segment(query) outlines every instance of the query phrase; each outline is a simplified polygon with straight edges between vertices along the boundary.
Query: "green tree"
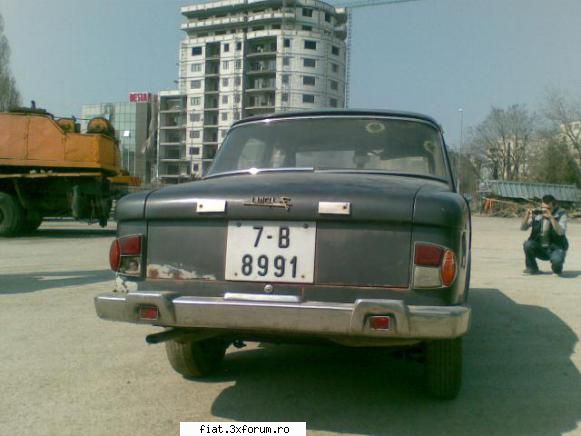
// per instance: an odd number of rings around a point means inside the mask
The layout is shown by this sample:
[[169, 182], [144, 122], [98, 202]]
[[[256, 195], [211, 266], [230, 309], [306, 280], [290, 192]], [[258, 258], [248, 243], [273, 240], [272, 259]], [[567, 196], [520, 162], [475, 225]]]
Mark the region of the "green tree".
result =
[[574, 184], [581, 188], [581, 169], [572, 155], [569, 146], [557, 137], [551, 137], [546, 143], [539, 153], [536, 159], [531, 163], [530, 172], [530, 180], [538, 182], [558, 184]]
[[15, 80], [12, 74], [9, 66], [10, 52], [8, 41], [4, 34], [4, 22], [2, 17], [0, 14], [0, 111], [5, 111], [16, 106], [20, 105], [20, 95], [17, 89]]

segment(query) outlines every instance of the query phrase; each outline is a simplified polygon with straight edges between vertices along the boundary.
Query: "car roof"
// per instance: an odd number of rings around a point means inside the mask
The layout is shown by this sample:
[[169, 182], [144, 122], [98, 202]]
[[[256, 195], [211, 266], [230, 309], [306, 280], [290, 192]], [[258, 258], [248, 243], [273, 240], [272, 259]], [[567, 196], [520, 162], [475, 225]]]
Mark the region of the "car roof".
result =
[[272, 119], [297, 118], [303, 117], [305, 118], [323, 116], [370, 116], [411, 118], [431, 123], [440, 130], [442, 130], [440, 125], [436, 120], [429, 116], [423, 114], [411, 112], [391, 110], [363, 109], [320, 109], [316, 110], [283, 112], [272, 113], [248, 117], [232, 123], [232, 127], [251, 122]]

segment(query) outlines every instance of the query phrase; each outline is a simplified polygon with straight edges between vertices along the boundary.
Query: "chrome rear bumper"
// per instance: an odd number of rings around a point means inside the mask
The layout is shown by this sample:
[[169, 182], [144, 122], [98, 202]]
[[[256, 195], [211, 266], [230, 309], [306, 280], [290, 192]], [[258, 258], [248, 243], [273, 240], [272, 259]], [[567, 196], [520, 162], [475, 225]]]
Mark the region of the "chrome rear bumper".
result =
[[[103, 294], [94, 298], [98, 317], [108, 320], [150, 324], [169, 327], [221, 329], [231, 331], [250, 331], [280, 334], [310, 334], [320, 336], [336, 336], [382, 338], [434, 339], [460, 337], [468, 331], [471, 309], [466, 306], [410, 306], [399, 300], [375, 300], [361, 299], [352, 304], [303, 302], [284, 296], [245, 294], [227, 294], [221, 298], [179, 296], [172, 292], [130, 292], [126, 294], [114, 293]], [[369, 327], [368, 318], [375, 315], [390, 316], [392, 320], [390, 330], [374, 330]], [[160, 317], [155, 321], [140, 319], [139, 306], [157, 306]]]

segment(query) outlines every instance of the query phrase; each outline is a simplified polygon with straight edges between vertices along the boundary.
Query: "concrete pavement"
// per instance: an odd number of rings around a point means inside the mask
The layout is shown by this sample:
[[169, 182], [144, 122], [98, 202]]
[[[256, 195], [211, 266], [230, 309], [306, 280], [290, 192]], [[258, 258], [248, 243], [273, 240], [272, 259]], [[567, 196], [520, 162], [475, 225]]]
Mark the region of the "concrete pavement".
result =
[[[581, 329], [581, 224], [572, 221], [568, 230], [571, 244], [563, 278], [548, 274], [533, 277], [520, 274], [524, 266], [522, 244], [527, 234], [520, 232], [518, 219], [474, 218], [472, 304], [474, 311], [472, 329], [465, 341], [465, 369], [463, 390], [455, 402], [438, 402], [425, 397], [421, 387], [422, 365], [399, 360], [382, 350], [363, 350], [326, 347], [261, 345], [253, 344], [241, 350], [230, 348], [221, 374], [204, 381], [185, 381], [168, 366], [163, 345], [147, 346], [143, 338], [155, 328], [102, 321], [95, 316], [93, 296], [110, 290], [113, 275], [108, 268], [108, 248], [114, 236], [113, 225], [106, 229], [69, 222], [44, 223], [37, 235], [15, 239], [0, 239], [0, 414], [0, 435], [178, 435], [180, 421], [306, 421], [309, 433], [389, 434], [398, 435], [542, 435], [581, 434], [581, 357], [578, 340]], [[540, 268], [549, 271], [547, 262]]]

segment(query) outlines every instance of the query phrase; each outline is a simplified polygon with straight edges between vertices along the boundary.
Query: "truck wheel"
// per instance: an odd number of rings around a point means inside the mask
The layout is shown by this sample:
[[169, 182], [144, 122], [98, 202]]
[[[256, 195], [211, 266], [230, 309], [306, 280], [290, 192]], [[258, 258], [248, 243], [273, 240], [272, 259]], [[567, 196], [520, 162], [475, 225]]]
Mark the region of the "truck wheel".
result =
[[23, 220], [23, 212], [21, 207], [14, 197], [5, 193], [0, 193], [0, 236], [14, 236], [20, 231]]
[[34, 212], [28, 212], [26, 215], [22, 224], [21, 231], [24, 233], [31, 233], [37, 230], [41, 224], [43, 220], [42, 216]]
[[187, 378], [195, 378], [207, 376], [215, 372], [221, 364], [224, 358], [226, 349], [228, 344], [215, 339], [209, 339], [195, 342], [174, 340], [166, 342], [166, 352], [170, 363], [175, 371]]
[[454, 338], [456, 339], [436, 340], [427, 343], [426, 368], [426, 378], [427, 390], [429, 394], [436, 398], [450, 400], [456, 398], [460, 390], [462, 379], [462, 338]]

